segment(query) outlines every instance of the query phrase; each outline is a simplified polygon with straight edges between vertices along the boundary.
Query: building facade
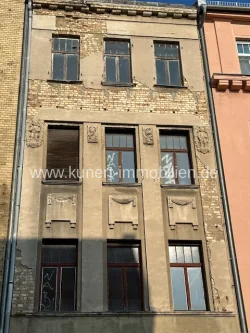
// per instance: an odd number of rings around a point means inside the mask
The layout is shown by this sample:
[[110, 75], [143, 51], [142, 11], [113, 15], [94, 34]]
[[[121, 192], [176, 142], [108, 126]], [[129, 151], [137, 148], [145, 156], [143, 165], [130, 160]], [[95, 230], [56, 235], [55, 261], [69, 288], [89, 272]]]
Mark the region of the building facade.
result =
[[250, 292], [248, 286], [248, 279], [250, 271], [250, 261], [248, 257], [249, 246], [248, 235], [250, 230], [249, 217], [249, 194], [248, 185], [250, 180], [248, 172], [249, 166], [248, 152], [249, 146], [249, 110], [250, 96], [248, 87], [250, 83], [250, 27], [249, 4], [242, 4], [237, 7], [230, 7], [229, 4], [223, 6], [219, 3], [215, 1], [209, 2], [207, 17], [205, 25], [205, 33], [213, 94], [221, 148], [231, 216], [235, 242], [238, 265], [248, 325], [250, 325]]
[[33, 14], [26, 137], [22, 193], [17, 245], [16, 270], [12, 306], [10, 333], [66, 332], [133, 332], [162, 333], [167, 331], [180, 332], [240, 332], [239, 327], [221, 206], [210, 120], [207, 103], [195, 8], [143, 3], [122, 3], [42, 0], [33, 2]]
[[0, 39], [0, 76], [2, 84], [0, 86], [0, 138], [1, 142], [0, 157], [0, 245], [0, 294], [2, 290], [2, 282], [4, 266], [4, 262], [8, 225], [10, 201], [11, 186], [13, 159], [15, 138], [19, 88], [21, 64], [24, 9], [24, 4], [17, 0], [12, 0], [1, 4], [0, 10], [0, 22], [2, 36]]

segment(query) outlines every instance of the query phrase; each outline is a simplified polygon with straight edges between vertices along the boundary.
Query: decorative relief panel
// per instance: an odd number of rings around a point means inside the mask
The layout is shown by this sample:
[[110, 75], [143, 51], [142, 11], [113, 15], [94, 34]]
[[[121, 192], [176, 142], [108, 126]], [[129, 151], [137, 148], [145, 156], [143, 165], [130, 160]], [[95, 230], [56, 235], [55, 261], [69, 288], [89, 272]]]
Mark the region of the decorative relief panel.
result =
[[88, 143], [98, 143], [98, 127], [93, 125], [88, 125], [87, 128], [87, 139]]
[[197, 150], [202, 153], [205, 154], [209, 152], [211, 147], [209, 133], [207, 128], [203, 127], [197, 127], [195, 130], [195, 142]]
[[175, 230], [175, 226], [178, 222], [178, 224], [192, 224], [194, 229], [197, 230], [198, 228], [198, 219], [196, 203], [196, 199], [193, 197], [184, 197], [186, 198], [180, 197], [181, 198], [175, 197], [168, 197], [168, 211], [170, 228]]
[[138, 229], [138, 215], [137, 198], [135, 197], [115, 196], [109, 196], [109, 227], [110, 229], [114, 229], [115, 225], [115, 223], [132, 223], [133, 229]]
[[43, 137], [43, 121], [38, 119], [29, 119], [27, 120], [26, 139], [26, 145], [29, 147], [33, 148], [37, 148], [41, 146], [42, 145]]
[[77, 198], [76, 194], [64, 193], [65, 194], [58, 193], [54, 193], [52, 194], [48, 194], [47, 196], [46, 219], [46, 227], [50, 229], [52, 221], [53, 222], [69, 222], [71, 227], [71, 228], [75, 228], [76, 224], [77, 202]]
[[153, 128], [147, 127], [149, 128], [144, 128], [142, 129], [143, 139], [143, 143], [149, 145], [153, 145], [154, 143], [153, 132]]

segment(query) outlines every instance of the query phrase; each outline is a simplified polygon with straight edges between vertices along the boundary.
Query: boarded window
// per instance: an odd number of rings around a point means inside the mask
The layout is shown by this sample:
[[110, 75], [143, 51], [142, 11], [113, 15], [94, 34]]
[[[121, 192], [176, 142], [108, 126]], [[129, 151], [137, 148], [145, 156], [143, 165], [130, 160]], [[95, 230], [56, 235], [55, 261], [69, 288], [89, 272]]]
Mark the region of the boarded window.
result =
[[49, 126], [48, 129], [47, 157], [47, 180], [67, 180], [71, 181], [78, 180], [79, 176], [79, 127]]
[[52, 79], [62, 81], [75, 81], [79, 79], [79, 39], [65, 38], [61, 38], [53, 37], [52, 58]]
[[114, 244], [110, 243], [108, 246], [108, 283], [109, 305], [109, 311], [138, 311], [142, 310], [142, 287], [141, 264], [141, 259], [140, 246], [136, 244]]
[[154, 42], [154, 48], [155, 58], [157, 83], [158, 85], [169, 86], [182, 86], [182, 81], [180, 63], [179, 44], [164, 43]]
[[170, 264], [172, 287], [172, 291], [174, 306], [174, 310], [180, 311], [191, 310], [207, 310], [205, 295], [203, 273], [201, 259], [200, 250], [199, 246], [191, 245], [170, 245], [169, 248]]
[[110, 40], [105, 40], [105, 64], [106, 82], [113, 84], [126, 84], [131, 83], [131, 71], [130, 48], [130, 41]]
[[50, 242], [45, 240], [42, 247], [41, 285], [40, 304], [40, 310], [45, 312], [58, 311], [64, 311], [66, 312], [75, 310], [76, 296], [76, 274], [77, 252], [77, 246], [71, 241], [64, 240], [63, 242], [57, 241]]

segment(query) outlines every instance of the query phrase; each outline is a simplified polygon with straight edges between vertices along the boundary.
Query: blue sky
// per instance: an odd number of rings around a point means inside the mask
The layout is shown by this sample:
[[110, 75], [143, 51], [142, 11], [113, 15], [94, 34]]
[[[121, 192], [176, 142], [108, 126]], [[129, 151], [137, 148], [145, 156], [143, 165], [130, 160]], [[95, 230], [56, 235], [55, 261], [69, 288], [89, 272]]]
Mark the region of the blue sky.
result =
[[[157, 0], [159, 1], [155, 0], [146, 0], [144, 1], [155, 2], [163, 2], [173, 4], [184, 4], [188, 6], [192, 5], [195, 1], [196, 0]], [[249, 3], [250, 3], [250, 0], [239, 0], [233, 1], [227, 0], [227, 2], [236, 2], [236, 1], [240, 3], [240, 2]]]

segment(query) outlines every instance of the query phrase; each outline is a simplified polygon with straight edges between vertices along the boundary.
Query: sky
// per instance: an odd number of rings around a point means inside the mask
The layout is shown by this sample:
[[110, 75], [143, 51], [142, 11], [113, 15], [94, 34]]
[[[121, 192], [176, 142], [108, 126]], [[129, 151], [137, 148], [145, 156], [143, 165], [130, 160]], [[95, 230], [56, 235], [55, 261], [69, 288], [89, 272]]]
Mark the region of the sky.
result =
[[[189, 6], [194, 5], [192, 4], [196, 1], [194, 0], [146, 0], [144, 1], [153, 2], [163, 2], [173, 4], [183, 4]], [[250, 0], [236, 0], [238, 1], [227, 0], [227, 2], [235, 2], [242, 3], [242, 2], [246, 3], [250, 3]], [[142, 1], [144, 0], [139, 0]]]

